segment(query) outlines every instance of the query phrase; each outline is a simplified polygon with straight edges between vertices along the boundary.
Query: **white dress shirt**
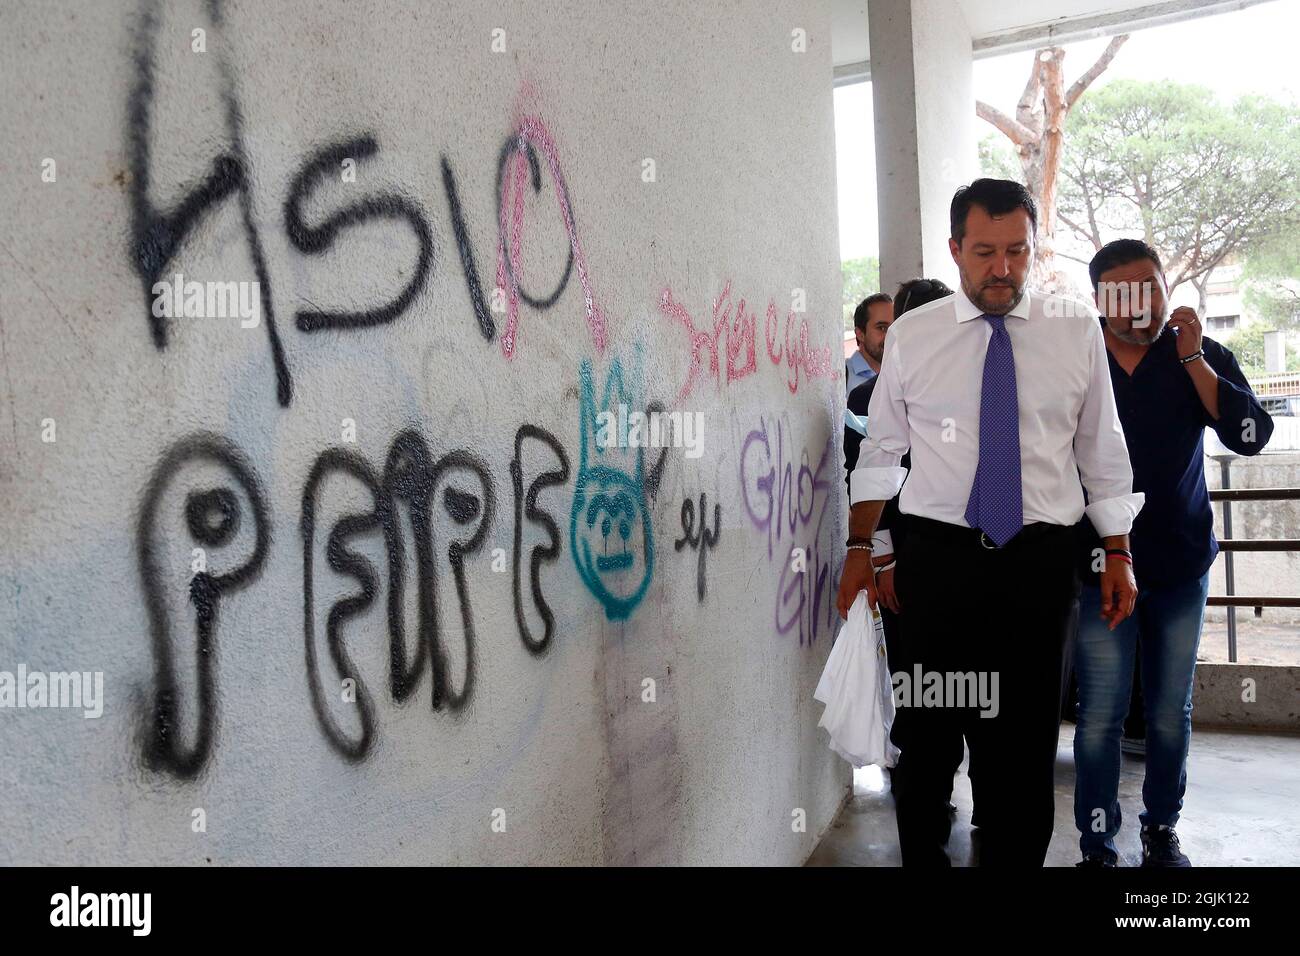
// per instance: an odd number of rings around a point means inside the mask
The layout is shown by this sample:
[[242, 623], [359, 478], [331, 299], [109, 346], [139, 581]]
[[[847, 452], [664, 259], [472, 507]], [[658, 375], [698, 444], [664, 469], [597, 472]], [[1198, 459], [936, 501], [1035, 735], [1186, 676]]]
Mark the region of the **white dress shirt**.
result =
[[[1078, 302], [1028, 291], [1005, 320], [1014, 356], [1019, 413], [1023, 521], [1073, 526], [1086, 512], [1101, 537], [1128, 533], [1145, 495], [1132, 492], [1132, 469], [1116, 409], [1103, 336], [1094, 311]], [[962, 526], [978, 463], [980, 407], [984, 361], [992, 330], [981, 310], [960, 291], [902, 315], [890, 328], [880, 375], [868, 408], [867, 431], [850, 484], [852, 502], [890, 499], [901, 490], [900, 511]], [[899, 461], [911, 450], [911, 477]]]

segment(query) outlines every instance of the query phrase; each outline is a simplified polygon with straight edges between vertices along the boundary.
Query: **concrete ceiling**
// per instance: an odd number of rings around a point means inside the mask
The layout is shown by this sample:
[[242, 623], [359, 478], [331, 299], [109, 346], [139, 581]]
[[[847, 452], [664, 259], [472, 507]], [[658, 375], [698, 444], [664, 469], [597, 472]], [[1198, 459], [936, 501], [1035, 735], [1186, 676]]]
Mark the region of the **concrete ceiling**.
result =
[[[975, 57], [988, 56], [1134, 30], [1197, 17], [1243, 9], [1266, 0], [1090, 0], [957, 0], [972, 36]], [[837, 83], [857, 81], [868, 77], [870, 55], [867, 14], [868, 0], [832, 0], [832, 53]]]

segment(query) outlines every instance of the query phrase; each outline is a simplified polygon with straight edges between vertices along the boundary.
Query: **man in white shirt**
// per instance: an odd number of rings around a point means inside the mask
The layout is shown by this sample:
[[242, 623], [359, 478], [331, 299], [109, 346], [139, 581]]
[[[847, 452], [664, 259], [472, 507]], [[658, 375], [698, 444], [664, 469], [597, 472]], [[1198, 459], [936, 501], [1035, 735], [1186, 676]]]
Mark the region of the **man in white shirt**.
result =
[[[980, 865], [1042, 866], [1054, 819], [1053, 785], [1064, 667], [1064, 651], [1078, 592], [1072, 528], [1086, 512], [1108, 551], [1100, 579], [1104, 614], [1112, 628], [1131, 613], [1136, 595], [1127, 535], [1144, 499], [1132, 491], [1132, 472], [1114, 401], [1105, 347], [1095, 313], [1078, 303], [1024, 290], [1033, 257], [1037, 207], [1023, 185], [982, 178], [957, 191], [952, 203], [950, 251], [961, 275], [961, 292], [908, 313], [893, 324], [869, 410], [867, 431], [851, 481], [850, 538], [838, 601], [842, 616], [864, 588], [873, 607], [877, 599], [869, 542], [885, 503], [902, 489], [899, 505], [907, 533], [898, 549], [895, 588], [915, 674], [929, 690], [914, 689], [905, 704], [917, 704], [900, 761], [907, 769], [908, 789], [895, 803], [904, 865], [947, 865], [943, 743], [956, 731], [964, 733], [979, 773]], [[910, 475], [899, 463], [910, 450]]]

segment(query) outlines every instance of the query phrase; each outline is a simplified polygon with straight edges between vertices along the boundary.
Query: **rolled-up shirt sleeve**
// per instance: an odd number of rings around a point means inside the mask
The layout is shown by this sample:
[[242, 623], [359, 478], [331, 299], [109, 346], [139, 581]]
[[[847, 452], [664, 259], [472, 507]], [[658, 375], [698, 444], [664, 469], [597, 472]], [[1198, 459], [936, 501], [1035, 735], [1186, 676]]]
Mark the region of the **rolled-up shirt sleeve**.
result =
[[1219, 414], [1217, 422], [1205, 414], [1206, 425], [1214, 430], [1220, 441], [1232, 451], [1244, 456], [1252, 456], [1261, 452], [1272, 436], [1274, 425], [1272, 419], [1259, 403], [1231, 351], [1208, 339], [1203, 346], [1205, 360], [1219, 377], [1217, 398]]
[[1121, 424], [1117, 413], [1104, 340], [1099, 325], [1091, 325], [1091, 343], [1092, 359], [1089, 386], [1080, 414], [1074, 442], [1075, 457], [1082, 483], [1088, 497], [1085, 512], [1100, 537], [1129, 534], [1133, 523], [1145, 500], [1144, 494], [1133, 492], [1132, 468]]
[[901, 383], [903, 373], [901, 356], [895, 338], [887, 337], [881, 370], [875, 385], [868, 408], [867, 433], [860, 446], [856, 468], [850, 476], [850, 503], [879, 500], [886, 501], [898, 495], [908, 471], [900, 465], [910, 446], [906, 409]]

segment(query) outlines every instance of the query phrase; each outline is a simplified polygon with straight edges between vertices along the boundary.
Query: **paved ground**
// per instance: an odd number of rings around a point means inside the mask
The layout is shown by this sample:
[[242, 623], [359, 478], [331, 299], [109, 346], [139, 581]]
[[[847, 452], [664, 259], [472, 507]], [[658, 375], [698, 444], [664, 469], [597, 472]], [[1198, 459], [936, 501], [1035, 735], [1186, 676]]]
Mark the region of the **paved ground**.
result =
[[[1300, 666], [1300, 626], [1254, 619], [1251, 609], [1238, 609], [1237, 620], [1238, 663]], [[1206, 621], [1204, 625], [1197, 657], [1198, 661], [1224, 663], [1228, 662], [1227, 645], [1227, 623]]]
[[[1196, 729], [1192, 740], [1183, 816], [1177, 828], [1182, 846], [1194, 865], [1253, 866], [1300, 866], [1300, 738]], [[887, 776], [874, 767], [855, 773], [855, 793], [807, 863], [816, 866], [896, 866], [900, 864], [895, 823]], [[1063, 722], [1057, 759], [1056, 826], [1047, 861], [1048, 866], [1072, 866], [1079, 858], [1073, 816], [1073, 724]], [[1141, 860], [1137, 821], [1141, 808], [1142, 760], [1124, 755], [1120, 796], [1124, 822], [1118, 841], [1123, 865], [1136, 865]], [[955, 785], [953, 801], [959, 808], [948, 849], [955, 865], [968, 866], [971, 854], [971, 793], [964, 762]]]

